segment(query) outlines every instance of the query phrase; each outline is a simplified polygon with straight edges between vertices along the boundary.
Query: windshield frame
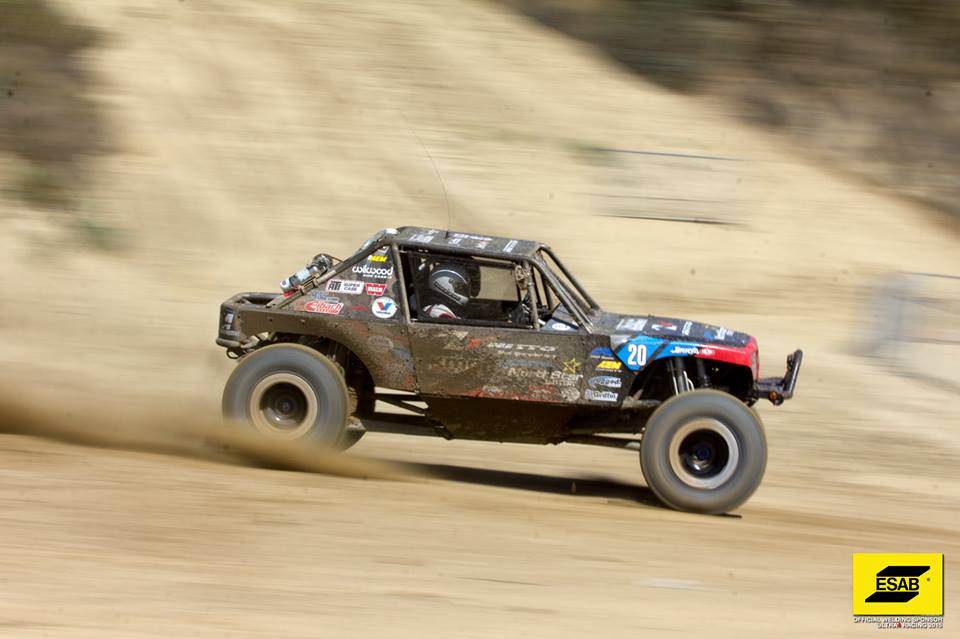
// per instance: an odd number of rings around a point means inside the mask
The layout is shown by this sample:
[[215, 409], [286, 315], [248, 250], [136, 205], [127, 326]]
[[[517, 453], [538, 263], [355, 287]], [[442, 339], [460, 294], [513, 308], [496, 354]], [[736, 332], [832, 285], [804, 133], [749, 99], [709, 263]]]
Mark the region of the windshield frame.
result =
[[[600, 309], [598, 305], [549, 247], [543, 246], [537, 250], [535, 263], [561, 300], [581, 322], [584, 328], [589, 329], [593, 324], [591, 316]], [[563, 279], [556, 274], [551, 266], [551, 261], [563, 275]], [[567, 285], [567, 281], [573, 288], [572, 292]]]

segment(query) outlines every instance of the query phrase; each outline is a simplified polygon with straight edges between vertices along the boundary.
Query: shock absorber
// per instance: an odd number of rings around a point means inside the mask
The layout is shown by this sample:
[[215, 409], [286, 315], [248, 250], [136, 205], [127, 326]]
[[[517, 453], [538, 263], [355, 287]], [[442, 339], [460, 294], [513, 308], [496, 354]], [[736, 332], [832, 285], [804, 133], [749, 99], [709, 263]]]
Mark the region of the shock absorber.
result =
[[679, 394], [691, 390], [695, 387], [687, 375], [685, 368], [683, 357], [674, 357], [667, 360], [667, 367], [672, 379], [674, 394]]

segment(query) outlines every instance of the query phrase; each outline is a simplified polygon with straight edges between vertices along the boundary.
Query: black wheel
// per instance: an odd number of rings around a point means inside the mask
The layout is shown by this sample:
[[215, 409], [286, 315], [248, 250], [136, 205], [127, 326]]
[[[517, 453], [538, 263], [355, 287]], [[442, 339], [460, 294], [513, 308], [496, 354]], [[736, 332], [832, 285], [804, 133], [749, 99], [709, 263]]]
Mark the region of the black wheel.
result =
[[224, 418], [245, 421], [263, 435], [278, 440], [307, 440], [324, 446], [337, 447], [343, 438], [349, 411], [348, 391], [341, 371], [333, 361], [312, 349], [298, 344], [278, 344], [265, 347], [243, 358], [226, 383], [222, 403]]
[[650, 489], [667, 505], [678, 510], [703, 513], [722, 513], [731, 511], [744, 503], [758, 487], [765, 471], [767, 451], [763, 427], [756, 413], [733, 396], [718, 391], [702, 389], [680, 394], [670, 399], [657, 409], [648, 421], [641, 443], [640, 455], [643, 474]]

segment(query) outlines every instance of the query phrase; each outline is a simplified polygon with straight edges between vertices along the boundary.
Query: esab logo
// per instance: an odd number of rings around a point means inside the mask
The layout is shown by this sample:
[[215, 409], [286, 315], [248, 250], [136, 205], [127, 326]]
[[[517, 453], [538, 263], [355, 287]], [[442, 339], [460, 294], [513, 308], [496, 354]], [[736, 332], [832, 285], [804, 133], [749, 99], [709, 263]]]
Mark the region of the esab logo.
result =
[[872, 554], [858, 553], [853, 555], [853, 615], [890, 615], [919, 616], [926, 615], [939, 616], [943, 614], [943, 554]]

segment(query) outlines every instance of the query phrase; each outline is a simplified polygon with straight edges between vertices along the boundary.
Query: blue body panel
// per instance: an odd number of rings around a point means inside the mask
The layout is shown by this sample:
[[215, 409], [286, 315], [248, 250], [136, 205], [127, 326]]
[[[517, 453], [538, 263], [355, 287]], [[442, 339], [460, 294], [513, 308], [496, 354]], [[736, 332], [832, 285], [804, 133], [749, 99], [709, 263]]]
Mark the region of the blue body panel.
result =
[[615, 352], [616, 356], [629, 369], [635, 371], [641, 370], [651, 362], [661, 358], [680, 356], [692, 356], [697, 355], [702, 344], [686, 341], [676, 341], [643, 335], [638, 335], [629, 339], [617, 348]]

